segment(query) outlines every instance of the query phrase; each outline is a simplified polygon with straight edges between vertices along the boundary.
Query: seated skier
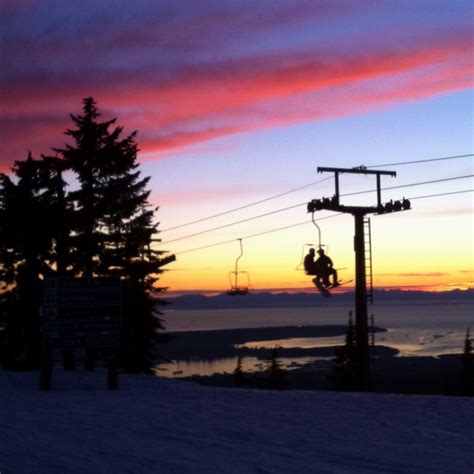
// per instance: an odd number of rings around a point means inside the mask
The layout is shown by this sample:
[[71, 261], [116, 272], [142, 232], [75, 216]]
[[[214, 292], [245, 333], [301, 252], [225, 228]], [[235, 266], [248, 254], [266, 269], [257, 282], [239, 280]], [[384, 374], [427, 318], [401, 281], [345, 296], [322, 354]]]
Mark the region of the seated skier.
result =
[[304, 260], [304, 269], [306, 274], [311, 275], [316, 275], [316, 270], [314, 258], [315, 256], [315, 249], [310, 247], [309, 252], [305, 257]]
[[[335, 287], [339, 286], [337, 271], [333, 267], [333, 263], [331, 259], [327, 256], [322, 248], [317, 251], [319, 255], [318, 259], [314, 263], [314, 268], [317, 280], [322, 281], [322, 284], [326, 287]], [[329, 278], [332, 274], [332, 284]], [[314, 248], [313, 251], [314, 256]]]
[[[337, 271], [331, 266], [333, 265], [331, 259], [324, 254], [324, 250], [320, 249], [318, 251], [319, 257], [316, 261], [314, 260], [315, 254], [315, 248], [310, 248], [308, 253], [304, 259], [304, 265], [305, 273], [309, 275], [315, 275], [315, 278], [311, 281], [317, 286], [332, 287], [339, 286], [337, 279]], [[333, 283], [331, 283], [328, 276], [333, 275]]]
[[[305, 257], [304, 260], [304, 265], [305, 273], [309, 275], [313, 275], [317, 275], [316, 271], [315, 260], [314, 262], [315, 253], [315, 249], [310, 247], [309, 252]], [[318, 277], [316, 276], [316, 277], [312, 279], [312, 282], [316, 285], [314, 286], [318, 286]]]

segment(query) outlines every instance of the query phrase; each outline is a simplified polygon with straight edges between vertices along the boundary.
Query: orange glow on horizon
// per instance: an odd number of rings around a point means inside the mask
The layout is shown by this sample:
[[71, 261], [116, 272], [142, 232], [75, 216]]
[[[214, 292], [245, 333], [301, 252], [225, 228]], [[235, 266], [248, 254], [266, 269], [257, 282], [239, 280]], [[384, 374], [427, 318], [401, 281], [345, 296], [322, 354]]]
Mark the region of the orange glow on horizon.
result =
[[[472, 232], [469, 227], [472, 222], [464, 213], [449, 213], [449, 225], [440, 226], [440, 210], [433, 216], [415, 209], [403, 215], [373, 219], [372, 231], [374, 287], [381, 289], [400, 289], [438, 292], [474, 288], [474, 268], [472, 256]], [[251, 283], [255, 291], [313, 291], [311, 277], [294, 269], [301, 260], [302, 242], [310, 242], [314, 232], [311, 222], [308, 226], [244, 241], [244, 254], [239, 261], [239, 270], [249, 272]], [[160, 280], [160, 284], [167, 286], [173, 291], [204, 291], [223, 292], [229, 288], [228, 272], [233, 271], [235, 259], [239, 253], [237, 242], [192, 253], [178, 254], [178, 260], [167, 267], [169, 269]], [[330, 243], [329, 254], [339, 272], [339, 279], [343, 281], [354, 279], [353, 222], [348, 216], [324, 222], [323, 233], [324, 242]], [[234, 235], [235, 231], [229, 232], [218, 237], [210, 235], [205, 243], [223, 240]], [[337, 291], [351, 291], [355, 285], [352, 281]], [[194, 246], [184, 240], [181, 248], [188, 249]]]

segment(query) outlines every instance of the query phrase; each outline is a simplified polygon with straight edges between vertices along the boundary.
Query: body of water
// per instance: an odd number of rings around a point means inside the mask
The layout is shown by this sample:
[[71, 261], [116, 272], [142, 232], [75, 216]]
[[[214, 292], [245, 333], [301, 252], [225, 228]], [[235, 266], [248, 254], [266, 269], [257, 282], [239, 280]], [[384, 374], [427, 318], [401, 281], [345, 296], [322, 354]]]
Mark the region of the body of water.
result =
[[[435, 356], [462, 352], [467, 329], [471, 326], [471, 337], [474, 332], [474, 304], [459, 302], [434, 302], [429, 304], [411, 303], [383, 305], [373, 305], [369, 307], [369, 315], [373, 314], [375, 325], [388, 331], [375, 334], [375, 344], [393, 348], [399, 350], [399, 357], [414, 356]], [[347, 325], [348, 314], [352, 307], [340, 306], [335, 307], [328, 305], [324, 307], [306, 308], [270, 308], [207, 310], [175, 310], [167, 311], [164, 317], [166, 330], [171, 332], [220, 330], [227, 329], [296, 326], [308, 326]], [[156, 372], [161, 375], [179, 377], [194, 375], [211, 375], [215, 373], [232, 372], [236, 366], [236, 357], [205, 360], [182, 360], [160, 366]], [[246, 341], [242, 346], [271, 348], [277, 346], [288, 348], [298, 347], [303, 348], [338, 346], [344, 344], [344, 336], [336, 337], [304, 337]], [[257, 357], [244, 357], [243, 366], [245, 371], [262, 370], [265, 364]], [[283, 364], [290, 369], [316, 359], [301, 357], [290, 359], [282, 359]]]

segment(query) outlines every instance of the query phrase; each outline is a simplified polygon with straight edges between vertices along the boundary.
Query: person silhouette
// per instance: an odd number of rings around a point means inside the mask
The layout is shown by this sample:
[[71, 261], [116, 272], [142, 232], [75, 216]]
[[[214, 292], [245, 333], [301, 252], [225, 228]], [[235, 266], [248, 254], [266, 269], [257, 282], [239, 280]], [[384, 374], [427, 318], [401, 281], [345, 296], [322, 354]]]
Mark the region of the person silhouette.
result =
[[[337, 271], [333, 267], [333, 263], [331, 259], [327, 256], [321, 247], [318, 251], [319, 257], [313, 264], [314, 269], [317, 279], [321, 281], [325, 287], [335, 287], [339, 286]], [[333, 280], [331, 284], [329, 277], [332, 275]], [[314, 248], [313, 251], [314, 256]]]
[[304, 261], [304, 269], [306, 274], [311, 275], [316, 275], [316, 270], [314, 258], [315, 256], [315, 250], [314, 248], [310, 248], [308, 254], [305, 256]]
[[315, 248], [310, 248], [308, 253], [304, 259], [304, 269], [306, 274], [311, 275], [315, 275], [315, 278], [312, 279], [313, 284], [319, 289], [321, 289], [321, 278], [317, 274], [317, 270], [316, 265], [314, 260], [315, 254]]

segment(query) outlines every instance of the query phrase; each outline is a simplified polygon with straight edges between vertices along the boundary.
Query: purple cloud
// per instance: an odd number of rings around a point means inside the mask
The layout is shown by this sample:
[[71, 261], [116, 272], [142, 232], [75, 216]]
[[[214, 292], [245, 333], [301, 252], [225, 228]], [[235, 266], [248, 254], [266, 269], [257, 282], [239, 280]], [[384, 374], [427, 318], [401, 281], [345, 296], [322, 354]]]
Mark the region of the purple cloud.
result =
[[[1, 97], [0, 114], [3, 149], [1, 167], [9, 166], [14, 159], [23, 159], [27, 148], [43, 153], [63, 142], [62, 131], [69, 125], [68, 112], [78, 113], [82, 97], [93, 95], [106, 116], [118, 116], [121, 123], [139, 131], [140, 148], [156, 157], [170, 155], [170, 151], [228, 135], [311, 120], [320, 120], [380, 109], [398, 103], [466, 89], [472, 87], [472, 28], [460, 13], [463, 5], [454, 7], [452, 15], [440, 15], [409, 25], [400, 14], [397, 2], [376, 6], [368, 2], [274, 2], [271, 9], [262, 2], [200, 2], [142, 1], [124, 7], [119, 1], [69, 3], [42, 1], [3, 2], [2, 45], [3, 72], [0, 78]], [[420, 7], [412, 4], [413, 12]]]

